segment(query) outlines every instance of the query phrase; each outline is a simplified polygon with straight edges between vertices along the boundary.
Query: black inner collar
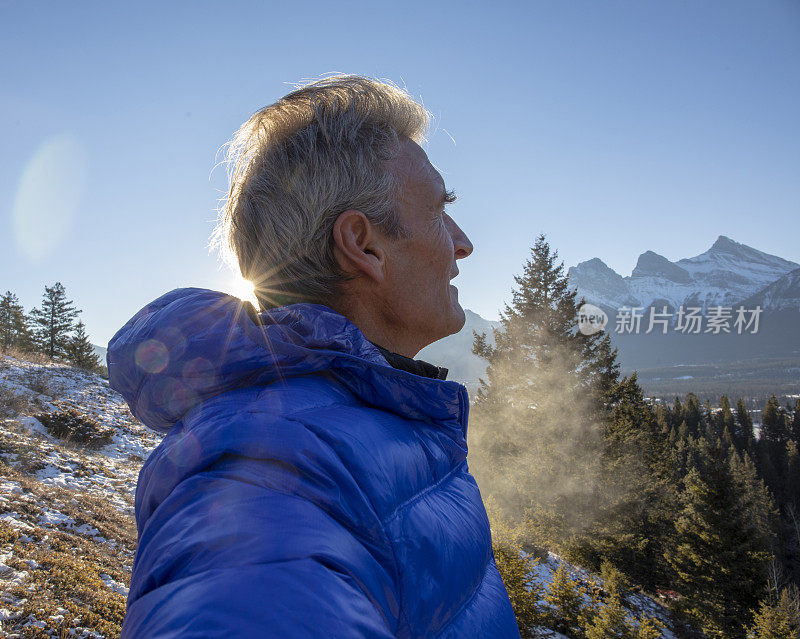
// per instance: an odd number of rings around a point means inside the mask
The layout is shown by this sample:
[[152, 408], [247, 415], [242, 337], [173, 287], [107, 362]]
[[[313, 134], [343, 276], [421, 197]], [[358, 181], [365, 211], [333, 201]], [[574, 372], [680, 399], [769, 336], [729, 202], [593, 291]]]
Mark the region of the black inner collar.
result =
[[381, 353], [392, 367], [401, 370], [425, 377], [436, 379], [445, 380], [448, 373], [448, 369], [434, 365], [425, 361], [412, 359], [396, 353], [391, 352], [377, 344], [371, 342]]

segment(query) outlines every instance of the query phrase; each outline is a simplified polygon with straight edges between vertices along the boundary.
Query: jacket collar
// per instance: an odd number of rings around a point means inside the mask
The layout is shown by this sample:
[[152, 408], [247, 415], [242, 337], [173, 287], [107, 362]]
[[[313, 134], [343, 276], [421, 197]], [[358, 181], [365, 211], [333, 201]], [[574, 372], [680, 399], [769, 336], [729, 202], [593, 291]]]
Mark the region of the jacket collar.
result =
[[373, 342], [369, 342], [375, 346], [393, 368], [399, 369], [414, 374], [425, 377], [442, 380], [446, 379], [448, 372], [447, 368], [437, 366], [422, 360], [413, 359], [390, 351]]
[[345, 317], [323, 305], [303, 303], [274, 308], [257, 315], [258, 322], [253, 321], [242, 301], [225, 294], [205, 289], [173, 290], [141, 309], [109, 342], [107, 358], [110, 385], [126, 398], [134, 415], [152, 429], [165, 433], [190, 409], [209, 398], [240, 387], [271, 383], [296, 376], [327, 372], [334, 376], [365, 404], [391, 411], [406, 418], [440, 422], [457, 422], [465, 435], [468, 404], [466, 389], [456, 382], [428, 377], [390, 366], [386, 357]]

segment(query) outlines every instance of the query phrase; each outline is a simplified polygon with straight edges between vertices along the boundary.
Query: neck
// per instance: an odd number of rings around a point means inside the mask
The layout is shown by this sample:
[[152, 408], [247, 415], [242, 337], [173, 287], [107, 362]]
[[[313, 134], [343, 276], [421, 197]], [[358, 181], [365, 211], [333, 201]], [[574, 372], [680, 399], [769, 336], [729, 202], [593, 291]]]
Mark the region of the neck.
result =
[[327, 305], [331, 308], [344, 316], [360, 329], [367, 339], [389, 351], [413, 359], [426, 344], [417, 339], [413, 339], [404, 328], [398, 317], [388, 308], [382, 308], [378, 305], [368, 305], [360, 298], [349, 297]]

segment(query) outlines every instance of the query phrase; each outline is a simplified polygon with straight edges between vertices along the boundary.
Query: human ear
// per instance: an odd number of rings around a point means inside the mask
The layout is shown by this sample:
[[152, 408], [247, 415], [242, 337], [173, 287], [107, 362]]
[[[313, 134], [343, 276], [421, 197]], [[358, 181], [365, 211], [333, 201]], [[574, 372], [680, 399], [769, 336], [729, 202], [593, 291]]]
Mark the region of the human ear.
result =
[[383, 282], [385, 275], [385, 252], [380, 240], [379, 234], [374, 226], [360, 210], [349, 209], [340, 214], [334, 224], [333, 231], [333, 244], [334, 254], [340, 267], [346, 273], [365, 276], [377, 282]]

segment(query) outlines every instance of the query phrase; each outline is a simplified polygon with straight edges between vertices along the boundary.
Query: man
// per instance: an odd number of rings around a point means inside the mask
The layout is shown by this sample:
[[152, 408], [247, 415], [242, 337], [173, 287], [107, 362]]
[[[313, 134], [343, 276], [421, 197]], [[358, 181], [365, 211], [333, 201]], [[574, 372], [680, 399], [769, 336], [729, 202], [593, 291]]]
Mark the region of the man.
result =
[[261, 313], [224, 294], [200, 289], [173, 290], [141, 310], [110, 341], [108, 353], [109, 378], [144, 424], [167, 435], [142, 468], [135, 498], [139, 541], [122, 637], [301, 637], [316, 638], [519, 637], [513, 611], [493, 559], [489, 526], [480, 492], [466, 465], [467, 392], [462, 385], [445, 380], [447, 370], [413, 359], [422, 347], [461, 329], [465, 320], [452, 279], [473, 245], [444, 208], [454, 197], [419, 145], [429, 122], [426, 111], [393, 85], [357, 76], [339, 76], [311, 83], [258, 112], [239, 130], [231, 145], [231, 187], [216, 238], [232, 252], [244, 277], [254, 282]]

